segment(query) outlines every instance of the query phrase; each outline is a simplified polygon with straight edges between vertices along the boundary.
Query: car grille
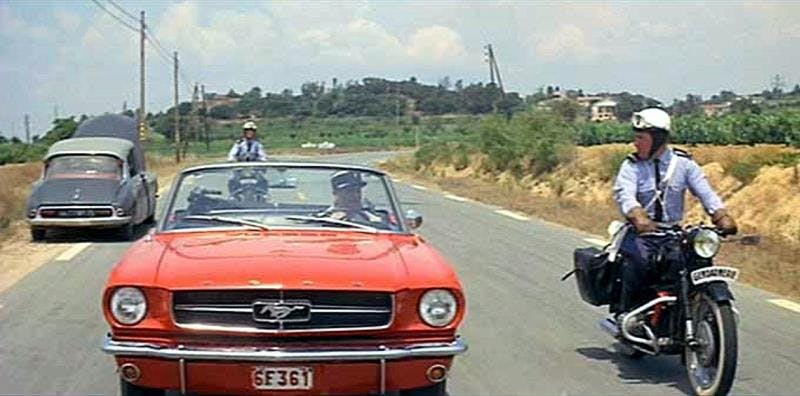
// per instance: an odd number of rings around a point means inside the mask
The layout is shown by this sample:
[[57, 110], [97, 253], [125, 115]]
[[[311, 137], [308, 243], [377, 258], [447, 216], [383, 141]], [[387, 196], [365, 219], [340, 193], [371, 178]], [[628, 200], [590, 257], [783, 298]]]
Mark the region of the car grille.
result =
[[182, 327], [211, 329], [220, 328], [233, 330], [278, 332], [291, 331], [330, 331], [382, 329], [388, 327], [392, 321], [394, 304], [391, 293], [370, 292], [294, 291], [272, 290], [250, 290], [246, 291], [185, 291], [173, 293], [173, 313], [176, 324]]
[[81, 207], [59, 208], [52, 208], [44, 207], [39, 210], [39, 214], [44, 218], [95, 218], [112, 217], [112, 208], [94, 207]]

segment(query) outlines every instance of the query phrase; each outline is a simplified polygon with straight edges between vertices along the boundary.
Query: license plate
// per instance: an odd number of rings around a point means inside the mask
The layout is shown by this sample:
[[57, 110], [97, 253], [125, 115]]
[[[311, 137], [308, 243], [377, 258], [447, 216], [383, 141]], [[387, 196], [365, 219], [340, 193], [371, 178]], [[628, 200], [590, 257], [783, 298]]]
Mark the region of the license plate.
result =
[[691, 277], [692, 283], [696, 285], [709, 282], [718, 281], [732, 282], [738, 280], [739, 270], [731, 267], [715, 266], [712, 267], [708, 267], [696, 270], [691, 273]]
[[259, 366], [253, 368], [251, 377], [253, 387], [258, 390], [307, 390], [313, 388], [313, 369], [310, 367], [271, 367]]

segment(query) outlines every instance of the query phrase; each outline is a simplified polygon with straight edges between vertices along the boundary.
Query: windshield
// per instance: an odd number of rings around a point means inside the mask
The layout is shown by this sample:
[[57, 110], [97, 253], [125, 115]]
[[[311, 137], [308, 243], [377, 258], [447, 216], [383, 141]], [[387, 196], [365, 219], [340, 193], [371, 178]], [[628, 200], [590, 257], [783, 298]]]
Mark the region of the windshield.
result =
[[347, 228], [375, 231], [379, 230], [402, 231], [389, 185], [383, 175], [368, 171], [351, 169], [292, 166], [288, 167], [264, 166], [249, 166], [202, 169], [182, 175], [179, 181], [164, 224], [163, 230], [187, 229], [215, 227], [306, 227]]
[[103, 155], [70, 155], [66, 156], [60, 156], [50, 159], [47, 164], [45, 170], [45, 179], [68, 179], [81, 178], [121, 180], [123, 172], [123, 162], [120, 160], [111, 156]]

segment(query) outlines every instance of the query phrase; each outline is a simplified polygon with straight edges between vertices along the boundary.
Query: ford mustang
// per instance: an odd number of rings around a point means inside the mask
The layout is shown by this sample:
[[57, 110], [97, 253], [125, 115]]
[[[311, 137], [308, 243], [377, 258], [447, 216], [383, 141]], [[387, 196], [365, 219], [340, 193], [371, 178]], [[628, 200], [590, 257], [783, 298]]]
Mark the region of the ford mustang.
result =
[[102, 308], [111, 329], [101, 348], [116, 359], [122, 395], [161, 394], [168, 390], [196, 394], [368, 394], [443, 395], [454, 357], [466, 351], [467, 344], [456, 332], [465, 315], [465, 295], [453, 267], [427, 242], [413, 232], [423, 220], [413, 209], [403, 213], [388, 175], [367, 167], [311, 163], [219, 163], [186, 169], [174, 180], [164, 214], [155, 230], [132, 245], [110, 275], [103, 294]]

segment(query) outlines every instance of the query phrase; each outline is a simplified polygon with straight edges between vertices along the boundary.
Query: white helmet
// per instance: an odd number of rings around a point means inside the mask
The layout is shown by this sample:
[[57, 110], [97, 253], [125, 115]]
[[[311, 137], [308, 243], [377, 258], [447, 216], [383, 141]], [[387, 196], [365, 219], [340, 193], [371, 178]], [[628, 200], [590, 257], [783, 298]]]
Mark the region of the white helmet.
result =
[[659, 108], [647, 108], [637, 112], [633, 113], [631, 122], [634, 129], [640, 130], [653, 129], [660, 129], [669, 132], [671, 129], [671, 120], [669, 114], [665, 111]]
[[257, 126], [255, 122], [249, 121], [248, 121], [243, 124], [242, 129], [245, 130], [251, 129], [252, 130], [257, 130]]

